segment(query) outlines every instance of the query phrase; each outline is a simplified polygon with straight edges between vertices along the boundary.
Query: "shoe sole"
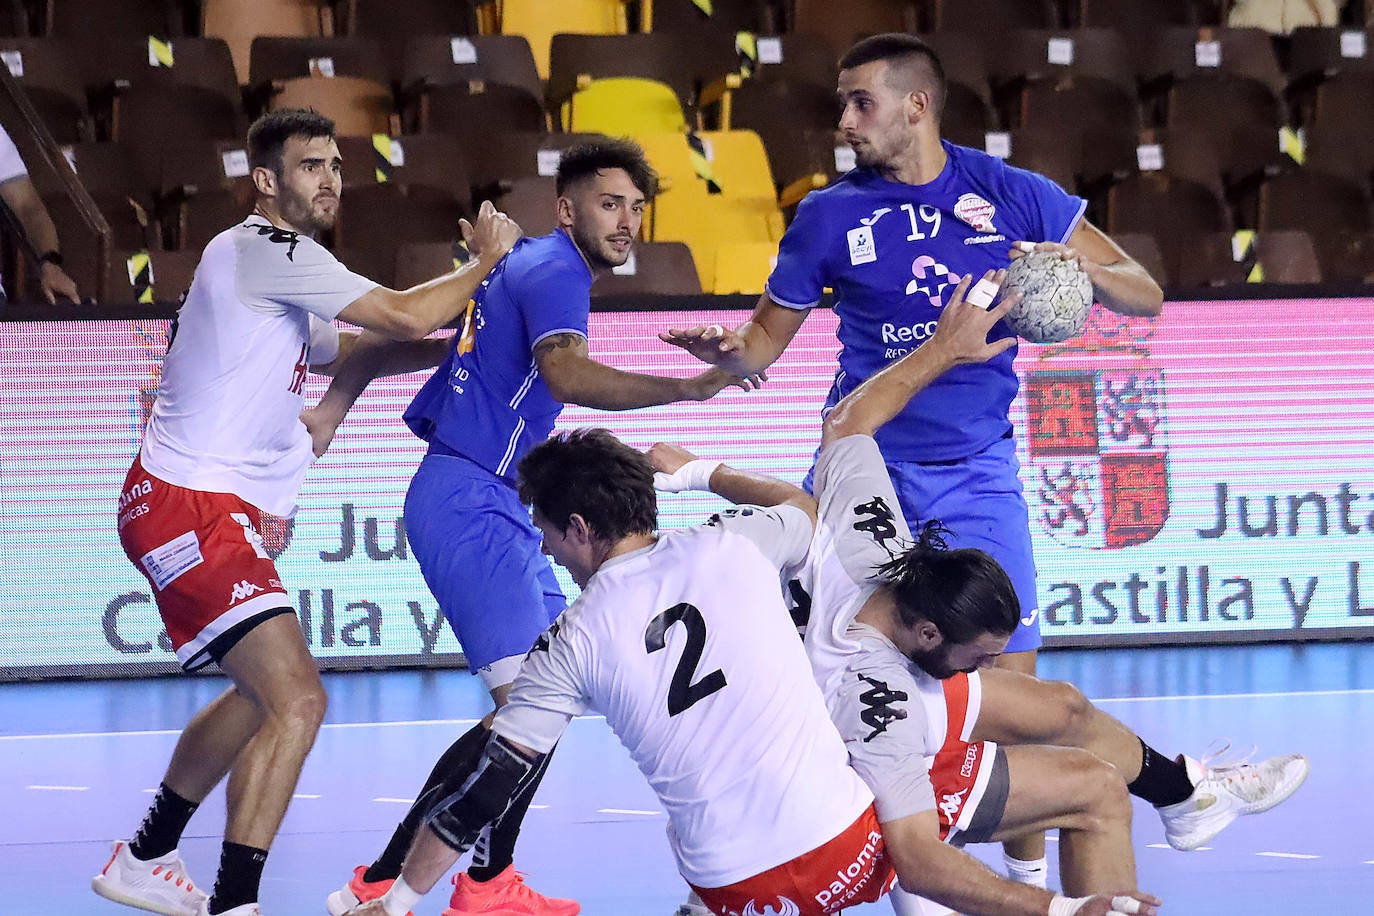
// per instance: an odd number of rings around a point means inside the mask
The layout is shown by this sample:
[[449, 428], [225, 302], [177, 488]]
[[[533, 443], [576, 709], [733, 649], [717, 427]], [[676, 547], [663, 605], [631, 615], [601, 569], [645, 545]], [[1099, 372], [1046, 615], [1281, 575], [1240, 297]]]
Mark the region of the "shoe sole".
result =
[[1247, 815], [1262, 813], [1271, 809], [1291, 797], [1305, 781], [1310, 771], [1310, 762], [1305, 758], [1301, 758], [1302, 765], [1301, 770], [1291, 784], [1274, 795], [1267, 801], [1261, 804], [1242, 808], [1240, 813]]
[[1219, 820], [1215, 828], [1204, 834], [1195, 835], [1188, 843], [1179, 843], [1166, 835], [1167, 842], [1175, 850], [1185, 852], [1193, 851], [1207, 844], [1233, 823], [1242, 813], [1241, 809], [1235, 809], [1223, 820]]
[[196, 916], [197, 910], [153, 903], [124, 892], [107, 881], [103, 874], [94, 877], [91, 881], [91, 888], [97, 895], [116, 903], [167, 916]]
[[362, 902], [348, 887], [333, 892], [327, 897], [326, 908], [330, 916], [343, 916], [351, 909], [357, 906]]

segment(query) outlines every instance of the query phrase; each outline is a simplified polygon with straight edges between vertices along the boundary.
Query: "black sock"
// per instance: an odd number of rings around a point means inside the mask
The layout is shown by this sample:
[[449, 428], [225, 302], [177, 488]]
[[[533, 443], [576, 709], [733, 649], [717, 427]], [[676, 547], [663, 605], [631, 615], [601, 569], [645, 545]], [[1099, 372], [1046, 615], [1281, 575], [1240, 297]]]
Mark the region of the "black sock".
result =
[[478, 882], [488, 881], [496, 877], [512, 864], [514, 848], [525, 815], [543, 777], [553, 752], [545, 756], [538, 769], [527, 777], [526, 781], [506, 812], [481, 835], [473, 849], [472, 864], [468, 870], [469, 877]]
[[222, 848], [221, 861], [213, 893], [210, 899], [208, 909], [211, 914], [218, 914], [242, 905], [257, 902], [262, 872], [268, 854], [266, 850], [226, 841]]
[[490, 731], [479, 724], [458, 738], [444, 753], [435, 765], [417, 798], [394, 832], [386, 848], [364, 874], [364, 881], [371, 882], [396, 879], [400, 874], [402, 865], [416, 834], [427, 818], [434, 805], [456, 792], [475, 770], [485, 748]]
[[189, 820], [199, 805], [179, 796], [163, 782], [155, 795], [151, 806], [129, 845], [130, 851], [138, 860], [146, 861], [164, 855], [176, 848]]
[[1127, 786], [1130, 793], [1158, 807], [1179, 803], [1193, 795], [1194, 787], [1181, 760], [1173, 760], [1162, 755], [1141, 741], [1142, 753], [1142, 764], [1139, 776]]

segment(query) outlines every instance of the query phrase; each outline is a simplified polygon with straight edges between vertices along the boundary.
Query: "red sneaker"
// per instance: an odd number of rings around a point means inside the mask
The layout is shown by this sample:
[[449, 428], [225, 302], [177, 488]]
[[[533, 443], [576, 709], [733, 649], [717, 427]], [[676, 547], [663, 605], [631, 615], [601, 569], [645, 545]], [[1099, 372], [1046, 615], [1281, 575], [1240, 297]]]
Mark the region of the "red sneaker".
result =
[[[353, 876], [344, 887], [330, 894], [327, 899], [327, 909], [331, 916], [341, 916], [359, 905], [384, 896], [394, 883], [394, 878], [373, 882], [367, 882], [364, 877], [368, 867], [361, 865], [354, 869]], [[413, 916], [413, 912], [406, 915]]]
[[464, 872], [453, 877], [454, 889], [448, 908], [444, 910], [442, 916], [577, 916], [582, 910], [575, 900], [548, 897], [530, 889], [512, 864], [489, 882], [477, 882]]

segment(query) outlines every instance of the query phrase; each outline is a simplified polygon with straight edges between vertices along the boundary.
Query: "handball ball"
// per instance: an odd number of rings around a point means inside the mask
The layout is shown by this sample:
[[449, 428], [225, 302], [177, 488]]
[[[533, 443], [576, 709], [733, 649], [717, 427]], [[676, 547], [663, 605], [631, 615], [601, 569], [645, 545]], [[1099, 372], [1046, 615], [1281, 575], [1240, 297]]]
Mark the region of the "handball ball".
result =
[[1064, 341], [1076, 335], [1083, 329], [1094, 301], [1091, 280], [1076, 262], [1062, 259], [1057, 252], [1032, 252], [1014, 260], [1008, 268], [1004, 292], [1019, 291], [1022, 299], [1006, 316], [1005, 321], [1019, 337], [1034, 343], [1052, 343]]

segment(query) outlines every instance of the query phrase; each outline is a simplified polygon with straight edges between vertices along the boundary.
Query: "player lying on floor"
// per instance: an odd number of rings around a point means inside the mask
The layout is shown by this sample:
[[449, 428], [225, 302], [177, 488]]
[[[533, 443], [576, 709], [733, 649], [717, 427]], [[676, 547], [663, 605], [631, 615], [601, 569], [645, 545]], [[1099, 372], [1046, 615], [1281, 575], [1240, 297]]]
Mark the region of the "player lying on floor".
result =
[[[1104, 789], [1087, 793], [1074, 784], [1076, 818], [1060, 819], [1078, 865], [1068, 886], [1083, 896], [1073, 899], [1000, 878], [963, 853], [900, 828], [887, 848], [869, 790], [850, 765], [778, 588], [779, 571], [805, 560], [814, 534], [814, 501], [785, 483], [759, 497], [771, 507], [741, 510], [691, 529], [659, 533], [650, 460], [600, 430], [561, 435], [534, 449], [520, 465], [520, 491], [544, 537], [544, 548], [584, 588], [580, 597], [536, 643], [513, 686], [509, 704], [497, 713], [482, 764], [473, 778], [436, 808], [406, 859], [401, 877], [385, 896], [352, 912], [401, 916], [432, 888], [489, 821], [499, 816], [556, 743], [571, 718], [590, 707], [600, 710], [653, 786], [669, 815], [669, 837], [682, 875], [717, 916], [771, 912], [818, 916], [877, 899], [897, 878], [912, 891], [931, 890], [923, 870], [933, 855], [945, 900], [971, 914], [1155, 914], [1158, 900], [1135, 892], [1124, 785], [1117, 771], [1076, 751]], [[944, 337], [962, 358], [976, 359], [986, 350], [986, 328], [968, 319]], [[1028, 807], [1024, 820], [1040, 823]]]
[[[1307, 776], [1308, 762], [1297, 754], [1251, 764], [1209, 766], [1190, 757], [1166, 758], [1091, 703], [1073, 686], [988, 667], [1017, 625], [1019, 604], [1005, 572], [982, 550], [944, 548], [937, 525], [927, 523], [914, 545], [872, 435], [918, 391], [953, 365], [993, 355], [1008, 342], [985, 344], [985, 335], [1009, 303], [987, 311], [964, 301], [965, 277], [929, 342], [865, 382], [826, 415], [816, 471], [817, 535], [789, 593], [809, 610], [804, 641], [822, 690], [856, 767], [874, 792], [883, 832], [903, 887], [965, 912], [1005, 912], [993, 874], [947, 845], [992, 841], [1054, 826], [1061, 830], [1061, 881], [1066, 894], [1084, 893], [1090, 888], [1135, 886], [1127, 790], [1155, 806], [1173, 848], [1190, 851], [1207, 842], [1239, 816], [1267, 810], [1290, 796]], [[650, 450], [660, 490], [708, 489], [734, 502], [766, 505], [778, 499], [805, 506], [802, 489], [698, 458], [678, 446], [659, 444]]]

